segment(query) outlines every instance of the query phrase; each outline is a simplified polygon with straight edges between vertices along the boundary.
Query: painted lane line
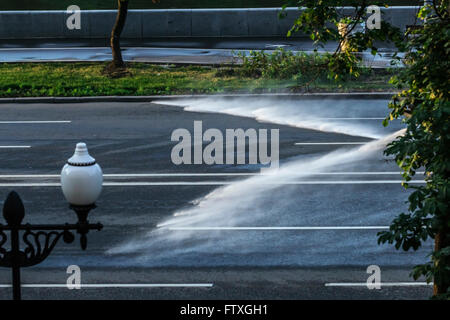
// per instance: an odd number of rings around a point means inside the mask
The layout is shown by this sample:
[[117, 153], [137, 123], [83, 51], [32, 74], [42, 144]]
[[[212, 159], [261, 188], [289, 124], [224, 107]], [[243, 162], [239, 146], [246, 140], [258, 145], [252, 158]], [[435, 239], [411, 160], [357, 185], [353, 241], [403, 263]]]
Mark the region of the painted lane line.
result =
[[[175, 174], [177, 173], [173, 174], [104, 174], [103, 177], [108, 178], [144, 178], [149, 177], [147, 178], [156, 177], [192, 177], [215, 176], [257, 176], [263, 174], [255, 173], [204, 173], [206, 174], [200, 173], [196, 174], [186, 173]], [[23, 175], [17, 174], [19, 175], [0, 175], [0, 179], [5, 178], [12, 179], [10, 178], [21, 179], [30, 179], [53, 178], [60, 178], [60, 174], [43, 174], [27, 175]]]
[[325, 120], [383, 120], [386, 118], [378, 117], [353, 117], [355, 118], [347, 117], [336, 117], [334, 118], [308, 118], [302, 120], [306, 121]]
[[[46, 51], [65, 50], [69, 50], [67, 49], [74, 50], [86, 50], [103, 49], [107, 50], [109, 48], [105, 47], [91, 47], [87, 48], [83, 47], [77, 47], [65, 48], [63, 47], [59, 48], [55, 47], [53, 48], [34, 48], [31, 50], [36, 51]], [[0, 51], [26, 51], [30, 50], [30, 48], [1, 48]]]
[[[209, 185], [213, 186], [228, 185], [236, 183], [232, 181], [205, 181], [195, 182], [181, 181], [179, 182], [104, 182], [102, 186], [107, 187], [130, 186], [209, 186]], [[261, 182], [261, 184], [274, 185], [319, 185], [352, 184], [400, 184], [404, 181], [396, 180], [359, 180], [347, 181], [309, 181], [287, 182], [275, 182], [267, 183]], [[0, 183], [0, 187], [60, 187], [61, 183]], [[412, 180], [407, 182], [410, 184], [424, 184], [427, 182], [423, 180]]]
[[[118, 284], [81, 284], [81, 288], [209, 288], [215, 285], [212, 283], [203, 283], [181, 284], [122, 284], [116, 283]], [[67, 284], [22, 284], [21, 287], [24, 288], [68, 288]], [[11, 285], [7, 285], [1, 284], [0, 288], [11, 288]]]
[[[104, 174], [103, 176], [106, 178], [124, 178], [167, 177], [192, 177], [215, 176], [270, 176], [274, 174], [268, 173], [161, 173], [149, 174], [145, 173], [143, 174]], [[400, 172], [308, 172], [307, 175], [398, 175], [403, 174]], [[7, 174], [3, 175], [0, 175], [0, 179], [30, 179], [53, 178], [60, 178], [60, 174], [36, 174], [32, 175], [22, 174]], [[425, 174], [425, 172], [416, 172], [416, 174]], [[303, 173], [295, 172], [295, 173], [300, 175]]]
[[14, 145], [10, 146], [4, 145], [6, 146], [0, 146], [0, 149], [27, 149], [32, 147], [30, 146], [22, 146]]
[[258, 173], [204, 173], [155, 173], [153, 174], [105, 174], [104, 177], [188, 177], [193, 176], [191, 177], [212, 176], [248, 176], [261, 175]]
[[56, 124], [67, 123], [71, 123], [71, 121], [65, 121], [67, 120], [61, 121], [41, 121], [35, 120], [37, 121], [0, 121], [0, 124]]
[[368, 141], [366, 142], [329, 142], [305, 143], [295, 143], [295, 145], [363, 145], [368, 143], [372, 141]]
[[[373, 286], [378, 285], [387, 287], [404, 286], [432, 286], [433, 284], [434, 283], [418, 282], [382, 282], [378, 283], [370, 283], [371, 287], [373, 284]], [[365, 287], [369, 284], [365, 282], [363, 283], [325, 283], [326, 288], [327, 287]]]
[[389, 229], [389, 226], [341, 226], [343, 227], [335, 226], [329, 226], [325, 227], [159, 227], [162, 229], [167, 229], [173, 231], [285, 231], [311, 231], [334, 230], [384, 230]]
[[[229, 185], [235, 183], [234, 181], [196, 181], [192, 182], [186, 181], [180, 181], [178, 182], [106, 182], [102, 184], [105, 186], [162, 186], [166, 185], [171, 186], [179, 186], [212, 185]], [[261, 182], [261, 184], [272, 185], [311, 185], [334, 184], [399, 184], [404, 181], [398, 180], [356, 180], [348, 181], [342, 180], [344, 181], [304, 181], [268, 182], [270, 183]], [[420, 184], [427, 183], [423, 180], [412, 180], [407, 183], [414, 184]]]
[[45, 174], [27, 175], [18, 174], [16, 175], [10, 175], [4, 174], [6, 175], [0, 175], [0, 179], [33, 179], [52, 178], [60, 178], [60, 175], [58, 174]]

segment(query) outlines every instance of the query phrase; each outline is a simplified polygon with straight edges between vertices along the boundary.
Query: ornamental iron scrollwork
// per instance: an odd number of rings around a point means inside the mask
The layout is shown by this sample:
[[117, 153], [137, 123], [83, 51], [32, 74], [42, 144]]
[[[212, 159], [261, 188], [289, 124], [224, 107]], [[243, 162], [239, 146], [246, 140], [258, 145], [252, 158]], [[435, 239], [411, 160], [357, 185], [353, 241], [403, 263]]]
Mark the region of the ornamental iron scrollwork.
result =
[[[4, 204], [3, 211], [3, 215], [8, 225], [0, 224], [0, 267], [5, 267], [12, 268], [13, 272], [13, 296], [15, 300], [20, 300], [20, 268], [34, 266], [44, 261], [51, 253], [61, 238], [66, 243], [71, 244], [75, 239], [75, 234], [71, 231], [76, 231], [80, 236], [81, 249], [85, 250], [87, 246], [87, 233], [91, 230], [96, 230], [100, 231], [103, 227], [101, 223], [94, 224], [90, 224], [87, 219], [89, 211], [95, 208], [95, 204], [87, 206], [69, 206], [77, 213], [78, 221], [76, 224], [53, 224], [43, 225], [21, 224], [25, 214], [23, 203], [20, 197], [16, 192], [12, 191], [8, 196]], [[8, 241], [12, 249], [8, 250], [3, 247]], [[24, 232], [20, 242], [19, 232]], [[24, 244], [24, 249], [20, 249], [21, 242]], [[10, 232], [9, 239], [5, 230]]]

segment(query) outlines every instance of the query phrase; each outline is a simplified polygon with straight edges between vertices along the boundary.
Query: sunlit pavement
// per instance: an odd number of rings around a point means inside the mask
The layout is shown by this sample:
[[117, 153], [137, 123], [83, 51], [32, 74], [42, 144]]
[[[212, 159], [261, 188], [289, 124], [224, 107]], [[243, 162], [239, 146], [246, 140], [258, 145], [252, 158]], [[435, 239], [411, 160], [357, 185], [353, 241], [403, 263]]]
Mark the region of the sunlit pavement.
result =
[[[380, 123], [386, 111], [386, 100], [359, 100], [321, 101], [270, 99], [261, 100], [201, 101], [196, 100], [160, 103], [0, 104], [0, 202], [11, 189], [22, 195], [27, 213], [25, 222], [36, 223], [69, 222], [75, 220], [59, 189], [58, 174], [77, 142], [85, 141], [105, 173], [105, 188], [90, 218], [91, 222], [101, 221], [106, 227], [102, 232], [89, 232], [88, 251], [82, 252], [77, 243], [70, 245], [59, 243], [53, 254], [38, 268], [22, 269], [23, 283], [32, 287], [24, 288], [24, 298], [131, 298], [156, 299], [261, 298], [378, 299], [427, 298], [431, 293], [431, 287], [421, 282], [414, 282], [408, 275], [413, 265], [423, 262], [432, 245], [428, 243], [422, 251], [405, 253], [376, 243], [378, 231], [384, 230], [398, 213], [404, 210], [408, 193], [400, 185], [401, 177], [395, 164], [378, 153], [365, 155], [364, 144], [403, 128], [399, 122], [384, 130]], [[207, 165], [173, 165], [169, 157], [175, 143], [170, 140], [172, 131], [181, 127], [192, 131], [194, 120], [202, 120], [204, 128], [217, 128], [223, 132], [229, 128], [280, 129], [280, 149], [281, 169], [290, 165], [295, 172], [280, 179], [275, 175], [258, 184], [259, 166]], [[78, 264], [82, 270], [82, 283], [98, 285], [74, 291], [64, 288], [67, 265]], [[365, 285], [368, 265], [380, 265], [382, 290], [369, 290]], [[9, 299], [10, 270], [0, 269], [0, 298]], [[205, 208], [192, 203], [222, 186], [230, 186], [207, 200]], [[314, 159], [327, 156], [331, 151], [337, 151], [327, 158], [333, 166], [318, 166]], [[275, 188], [263, 189], [274, 181], [296, 183]], [[186, 210], [196, 219], [191, 221], [175, 214]], [[316, 174], [299, 175], [299, 171], [309, 171], [315, 164]], [[202, 230], [181, 230], [180, 227], [202, 227]]]
[[[239, 53], [248, 55], [251, 50], [265, 50], [269, 52], [278, 48], [300, 52], [312, 53], [315, 47], [311, 41], [306, 39], [275, 39], [271, 38], [261, 39], [201, 39], [189, 40], [176, 39], [164, 41], [160, 40], [150, 40], [137, 42], [124, 40], [122, 44], [123, 48], [123, 58], [127, 61], [157, 63], [192, 64], [205, 64], [240, 63]], [[41, 43], [35, 40], [25, 41], [6, 41], [0, 45], [0, 62], [29, 62], [52, 61], [106, 61], [111, 60], [111, 51], [106, 41], [101, 40], [83, 41], [59, 41], [42, 39]], [[363, 64], [368, 67], [377, 68], [388, 68], [392, 66], [393, 49], [382, 45], [377, 56], [373, 56], [368, 52], [363, 54]], [[317, 47], [318, 52], [335, 52], [337, 44], [330, 43], [323, 47]]]

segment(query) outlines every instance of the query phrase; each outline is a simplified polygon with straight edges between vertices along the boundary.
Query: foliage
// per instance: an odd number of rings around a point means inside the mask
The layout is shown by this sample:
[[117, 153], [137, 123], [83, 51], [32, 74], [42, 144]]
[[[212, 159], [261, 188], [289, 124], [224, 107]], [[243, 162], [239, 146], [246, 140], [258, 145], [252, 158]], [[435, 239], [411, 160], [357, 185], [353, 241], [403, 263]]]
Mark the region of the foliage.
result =
[[[419, 168], [425, 169], [427, 186], [414, 187], [415, 191], [409, 196], [409, 213], [401, 215], [393, 221], [389, 231], [380, 234], [379, 242], [396, 243], [396, 247], [401, 247], [405, 250], [416, 249], [429, 237], [434, 238], [438, 237], [441, 242], [432, 254], [430, 263], [415, 268], [413, 274], [416, 279], [423, 274], [430, 282], [434, 278], [435, 284], [447, 288], [450, 281], [450, 118], [449, 84], [450, 74], [450, 35], [448, 1], [440, 1], [441, 7], [436, 6], [438, 14], [432, 16], [431, 7], [424, 7], [418, 15], [427, 21], [423, 27], [412, 31], [407, 45], [408, 53], [406, 59], [407, 67], [399, 76], [392, 79], [393, 84], [408, 87], [396, 96], [390, 104], [391, 111], [387, 120], [406, 116], [407, 132], [387, 147], [385, 154], [394, 155], [398, 165], [404, 170], [405, 187], [409, 187], [407, 182], [413, 177]], [[446, 297], [450, 297], [449, 290]]]
[[285, 50], [280, 48], [271, 52], [259, 51], [250, 51], [249, 56], [241, 52], [238, 55], [242, 61], [242, 66], [240, 69], [242, 75], [250, 77], [260, 77], [278, 79], [298, 79], [306, 77], [313, 79], [315, 77], [323, 76], [324, 75], [322, 66], [327, 63], [327, 58], [318, 54], [309, 55], [303, 52], [299, 52], [295, 53], [289, 50]]
[[[331, 57], [329, 53], [318, 53], [308, 54], [304, 52], [294, 52], [281, 48], [268, 52], [256, 50], [248, 53], [240, 52], [238, 54], [243, 65], [238, 68], [219, 70], [218, 75], [238, 75], [246, 77], [272, 79], [289, 80], [295, 81], [297, 91], [311, 91], [319, 84], [327, 83], [331, 87], [341, 88], [346, 86], [350, 83], [355, 83], [357, 80], [347, 75], [342, 75], [340, 79], [343, 80], [338, 83], [329, 77], [327, 68]], [[378, 78], [381, 82], [386, 80], [388, 76], [394, 74], [394, 70], [379, 70], [362, 67], [359, 70], [358, 81], [365, 82], [370, 79], [373, 87], [368, 89], [373, 89]]]
[[[366, 1], [362, 1], [359, 5], [355, 4], [355, 14], [351, 17], [342, 17], [334, 6], [342, 4], [342, 1], [318, 0], [300, 0], [297, 5], [307, 7], [300, 14], [293, 27], [292, 32], [300, 30], [307, 32], [316, 43], [323, 44], [329, 41], [337, 41], [340, 45], [329, 61], [330, 75], [338, 80], [344, 74], [360, 75], [355, 68], [358, 61], [357, 53], [369, 49], [376, 55], [375, 41], [392, 40], [399, 49], [407, 52], [404, 62], [406, 66], [400, 75], [392, 78], [390, 82], [399, 88], [406, 87], [390, 103], [391, 112], [384, 122], [386, 126], [389, 120], [403, 118], [407, 127], [405, 135], [399, 137], [386, 148], [385, 154], [394, 155], [398, 165], [403, 169], [404, 187], [410, 187], [408, 183], [421, 167], [426, 171], [426, 186], [412, 187], [416, 190], [409, 196], [409, 212], [400, 214], [391, 224], [389, 231], [380, 232], [378, 242], [395, 244], [396, 249], [416, 250], [429, 238], [435, 239], [435, 250], [431, 253], [429, 263], [415, 267], [412, 274], [415, 279], [425, 276], [428, 282], [434, 280], [436, 298], [448, 298], [450, 294], [450, 186], [449, 182], [450, 168], [450, 113], [449, 90], [450, 68], [448, 59], [450, 52], [449, 0], [434, 0], [434, 6], [423, 6], [417, 17], [425, 21], [424, 26], [413, 29], [404, 40], [399, 32], [387, 24], [383, 24], [381, 30], [367, 30], [363, 32], [352, 32], [361, 21], [367, 5]], [[349, 27], [345, 33], [339, 33], [338, 28], [340, 23], [346, 23]]]
[[[306, 7], [300, 14], [290, 33], [301, 30], [309, 35], [319, 46], [330, 41], [337, 41], [339, 45], [335, 53], [331, 56], [328, 64], [330, 76], [339, 79], [344, 75], [360, 76], [357, 67], [359, 60], [358, 53], [369, 49], [373, 54], [377, 54], [376, 41], [392, 41], [400, 51], [407, 51], [404, 61], [406, 68], [390, 80], [397, 88], [406, 88], [393, 98], [389, 106], [391, 111], [383, 124], [387, 125], [390, 119], [402, 118], [406, 124], [406, 133], [387, 146], [385, 154], [394, 156], [398, 164], [403, 171], [404, 187], [416, 189], [408, 198], [409, 206], [408, 213], [402, 213], [392, 222], [389, 231], [379, 233], [379, 243], [387, 242], [405, 250], [417, 250], [428, 238], [435, 239], [435, 249], [430, 255], [430, 261], [426, 264], [415, 267], [411, 275], [416, 279], [424, 275], [428, 282], [434, 280], [436, 298], [450, 298], [450, 186], [449, 182], [450, 168], [450, 120], [449, 84], [450, 74], [449, 61], [450, 51], [449, 0], [435, 0], [432, 6], [424, 6], [417, 16], [425, 23], [411, 31], [404, 37], [397, 30], [386, 23], [382, 24], [381, 30], [355, 31], [357, 26], [362, 20], [368, 4], [366, 1], [355, 2], [355, 15], [344, 17], [339, 14], [337, 6], [342, 5], [344, 1], [320, 0], [298, 0], [298, 7]], [[409, 186], [408, 183], [420, 168], [426, 171], [426, 185], [418, 187]], [[339, 32], [339, 25], [343, 23], [349, 25], [345, 32]]]
[[[294, 24], [288, 34], [290, 36], [300, 30], [309, 35], [316, 45], [323, 47], [325, 43], [332, 41], [338, 43], [336, 50], [329, 59], [327, 67], [330, 78], [341, 80], [344, 75], [359, 76], [360, 70], [361, 55], [354, 53], [366, 51], [368, 48], [374, 56], [378, 50], [376, 42], [393, 42], [400, 50], [404, 47], [402, 34], [398, 28], [392, 26], [388, 23], [382, 21], [380, 29], [362, 29], [361, 27], [364, 23], [368, 5], [367, 0], [363, 0], [354, 2], [354, 12], [346, 15], [342, 8], [349, 1], [339, 0], [299, 0], [295, 2], [301, 9], [299, 17], [295, 20]], [[386, 6], [385, 2], [377, 4]], [[279, 15], [283, 17], [283, 12]]]

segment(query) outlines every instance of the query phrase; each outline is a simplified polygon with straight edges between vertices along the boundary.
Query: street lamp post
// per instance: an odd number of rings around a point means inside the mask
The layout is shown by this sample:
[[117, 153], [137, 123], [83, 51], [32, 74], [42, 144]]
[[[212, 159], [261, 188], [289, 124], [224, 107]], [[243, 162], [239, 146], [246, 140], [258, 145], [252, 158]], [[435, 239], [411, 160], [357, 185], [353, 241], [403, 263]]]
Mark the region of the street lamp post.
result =
[[[61, 174], [61, 185], [63, 193], [71, 208], [77, 214], [78, 220], [76, 224], [55, 224], [35, 225], [22, 223], [25, 213], [24, 205], [19, 195], [14, 191], [10, 192], [4, 204], [3, 213], [7, 225], [0, 224], [0, 266], [11, 268], [12, 274], [13, 300], [21, 300], [20, 268], [34, 266], [47, 259], [61, 237], [65, 243], [71, 243], [75, 240], [74, 230], [80, 235], [80, 243], [83, 251], [87, 246], [87, 234], [91, 229], [100, 231], [103, 227], [101, 223], [91, 224], [87, 219], [89, 212], [96, 207], [95, 202], [101, 193], [103, 178], [101, 168], [89, 154], [85, 143], [78, 143], [74, 154], [63, 168]], [[10, 251], [2, 247], [9, 240], [5, 231], [10, 231]], [[22, 250], [20, 246], [20, 235], [23, 231], [22, 240], [25, 246]]]

